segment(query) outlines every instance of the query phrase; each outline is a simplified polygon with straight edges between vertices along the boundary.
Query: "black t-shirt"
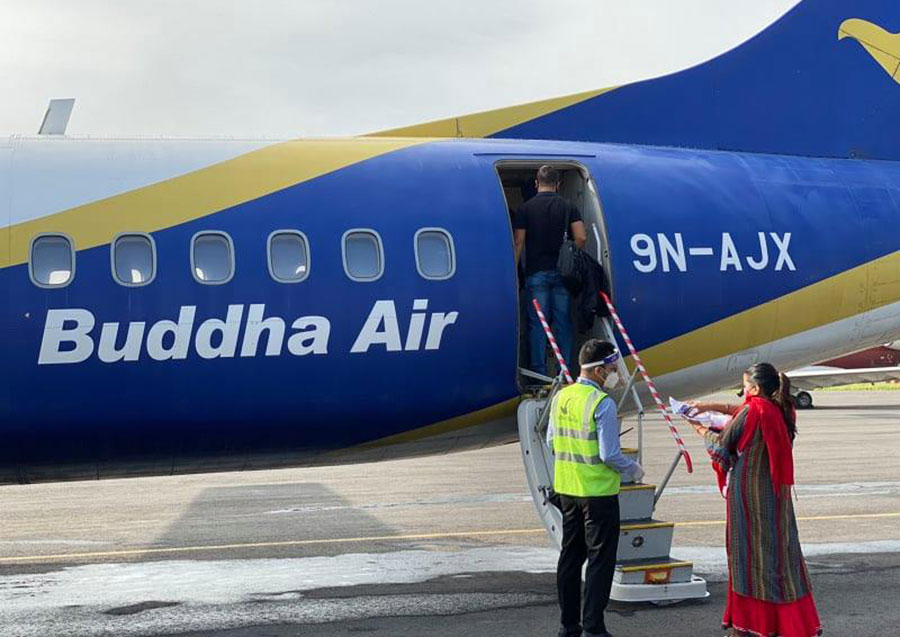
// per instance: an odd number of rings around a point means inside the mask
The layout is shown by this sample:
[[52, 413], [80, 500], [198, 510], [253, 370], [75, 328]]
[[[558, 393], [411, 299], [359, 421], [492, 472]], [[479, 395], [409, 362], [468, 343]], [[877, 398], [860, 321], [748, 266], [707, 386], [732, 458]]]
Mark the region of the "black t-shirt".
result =
[[514, 216], [513, 228], [526, 231], [525, 253], [527, 277], [539, 271], [556, 270], [560, 249], [567, 229], [566, 224], [567, 214], [569, 224], [582, 220], [581, 214], [573, 204], [556, 193], [542, 192], [537, 194], [522, 205]]

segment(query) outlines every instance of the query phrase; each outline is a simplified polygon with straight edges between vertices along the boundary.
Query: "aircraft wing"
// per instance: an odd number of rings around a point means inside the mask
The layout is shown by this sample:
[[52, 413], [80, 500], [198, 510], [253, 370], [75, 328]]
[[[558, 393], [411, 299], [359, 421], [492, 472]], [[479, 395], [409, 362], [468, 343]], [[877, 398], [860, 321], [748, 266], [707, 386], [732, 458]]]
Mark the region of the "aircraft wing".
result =
[[860, 383], [873, 383], [894, 380], [900, 380], [900, 366], [894, 367], [869, 368], [863, 369], [845, 369], [830, 367], [815, 366], [800, 369], [787, 374], [793, 386], [797, 388], [809, 391], [817, 389]]

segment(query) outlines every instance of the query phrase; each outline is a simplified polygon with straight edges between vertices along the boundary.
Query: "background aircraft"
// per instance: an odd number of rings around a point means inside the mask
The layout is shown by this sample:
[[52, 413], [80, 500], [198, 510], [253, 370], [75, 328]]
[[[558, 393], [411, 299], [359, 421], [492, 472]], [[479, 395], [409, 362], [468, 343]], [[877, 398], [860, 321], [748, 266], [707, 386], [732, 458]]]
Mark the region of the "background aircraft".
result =
[[834, 359], [820, 363], [820, 365], [845, 369], [886, 368], [900, 365], [900, 342], [896, 341], [872, 348], [838, 357]]
[[809, 392], [818, 389], [862, 383], [877, 383], [893, 381], [900, 381], [900, 343], [895, 342], [849, 354], [812, 366], [789, 372], [793, 388], [798, 390], [795, 397], [798, 408], [805, 409], [813, 406], [813, 397]]

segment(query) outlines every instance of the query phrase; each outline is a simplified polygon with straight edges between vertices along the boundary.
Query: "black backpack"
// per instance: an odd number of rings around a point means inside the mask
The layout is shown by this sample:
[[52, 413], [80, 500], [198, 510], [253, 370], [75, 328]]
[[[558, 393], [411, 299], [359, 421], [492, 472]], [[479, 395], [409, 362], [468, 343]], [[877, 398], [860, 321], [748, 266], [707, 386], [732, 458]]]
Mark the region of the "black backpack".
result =
[[569, 236], [570, 224], [570, 208], [567, 208], [563, 243], [560, 248], [557, 264], [557, 268], [561, 275], [564, 284], [571, 294], [576, 295], [580, 292], [584, 284], [587, 265], [585, 261], [587, 256], [575, 243]]

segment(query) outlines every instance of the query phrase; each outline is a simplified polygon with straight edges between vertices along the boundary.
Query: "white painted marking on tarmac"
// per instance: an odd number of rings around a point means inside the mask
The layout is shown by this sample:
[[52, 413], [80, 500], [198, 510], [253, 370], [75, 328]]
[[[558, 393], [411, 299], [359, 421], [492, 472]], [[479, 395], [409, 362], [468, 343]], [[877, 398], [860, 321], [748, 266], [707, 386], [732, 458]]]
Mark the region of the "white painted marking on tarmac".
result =
[[[673, 547], [672, 554], [674, 558], [693, 562], [695, 571], [711, 581], [725, 581], [727, 577], [727, 560], [724, 546], [693, 546], [691, 547]], [[879, 541], [840, 543], [823, 543], [803, 544], [802, 548], [804, 555], [807, 559], [831, 555], [846, 554], [900, 553], [900, 540], [883, 540]]]
[[123, 616], [112, 616], [100, 613], [101, 609], [72, 607], [20, 616], [14, 626], [14, 632], [2, 634], [17, 637], [46, 637], [50, 635], [77, 635], [81, 637], [141, 637], [183, 634], [187, 631], [197, 631], [205, 635], [241, 628], [248, 630], [243, 634], [276, 634], [264, 631], [263, 626], [281, 626], [280, 635], [284, 626], [307, 625], [301, 628], [294, 628], [291, 634], [318, 635], [314, 627], [308, 625], [366, 619], [377, 617], [435, 617], [437, 621], [452, 621], [443, 618], [458, 614], [467, 614], [539, 603], [547, 604], [553, 601], [552, 595], [533, 593], [479, 593], [468, 593], [416, 595], [380, 595], [330, 599], [302, 599], [290, 595], [281, 600], [233, 605], [181, 605], [155, 608]]
[[80, 546], [107, 546], [113, 543], [106, 541], [78, 540], [56, 539], [31, 539], [27, 540], [0, 540], [0, 546], [39, 545]]
[[[370, 503], [356, 505], [352, 504], [311, 504], [266, 511], [267, 515], [305, 514], [346, 510], [382, 510], [408, 507], [429, 506], [532, 503], [529, 493], [518, 493], [464, 496]], [[796, 485], [797, 496], [810, 498], [887, 495], [900, 495], [900, 482], [858, 482]], [[665, 496], [698, 495], [718, 495], [718, 488], [714, 485], [699, 485], [695, 486], [668, 487]]]
[[[558, 553], [548, 548], [495, 546], [453, 552], [413, 550], [395, 552], [281, 559], [207, 560], [179, 560], [136, 563], [107, 563], [68, 567], [50, 573], [16, 574], [0, 577], [0, 619], [10, 613], [69, 605], [102, 606], [122, 606], [150, 599], [163, 599], [185, 603], [226, 604], [258, 599], [260, 595], [280, 591], [306, 591], [315, 589], [364, 585], [420, 583], [434, 578], [489, 572], [551, 573], [555, 571]], [[844, 553], [900, 553], [900, 540], [848, 543], [805, 544], [803, 550], [807, 558]], [[718, 546], [674, 547], [673, 557], [695, 562], [697, 571], [712, 575], [725, 573], [725, 548]]]
[[[862, 496], [875, 495], [893, 495], [900, 494], [900, 481], [883, 481], [881, 482], [858, 482], [815, 484], [799, 484], [794, 487], [799, 498]], [[666, 489], [665, 496], [718, 494], [718, 488], [714, 485], [697, 485], [693, 486], [670, 487]]]
[[390, 502], [383, 502], [355, 505], [351, 504], [337, 505], [308, 505], [272, 510], [264, 513], [271, 515], [323, 512], [342, 510], [376, 510], [409, 507], [430, 506], [440, 506], [466, 504], [487, 504], [532, 503], [532, 498], [527, 492], [517, 494], [500, 494], [469, 496], [462, 496]]
[[[0, 576], [0, 626], [16, 626], [16, 635], [23, 637], [57, 634], [61, 625], [71, 634], [132, 636], [230, 628], [292, 622], [307, 623], [387, 615], [452, 614], [545, 600], [553, 595], [484, 594], [382, 595], [323, 600], [306, 598], [303, 592], [323, 588], [386, 584], [414, 584], [440, 577], [457, 577], [486, 572], [515, 572], [554, 573], [558, 554], [554, 550], [529, 547], [487, 547], [455, 552], [407, 551], [377, 554], [350, 554], [331, 557], [205, 561], [182, 560], [139, 563], [109, 563], [71, 567], [48, 573]], [[726, 578], [725, 550], [719, 546], [675, 548], [674, 557], [694, 561], [697, 571], [714, 581]], [[853, 543], [808, 544], [803, 548], [807, 558], [846, 553], [900, 553], [900, 540]], [[106, 611], [150, 601], [178, 604], [125, 616], [107, 615]]]
[[331, 557], [198, 561], [165, 561], [138, 563], [110, 563], [68, 567], [51, 573], [21, 574], [0, 577], [0, 622], [9, 613], [67, 605], [122, 606], [144, 600], [161, 598], [182, 603], [226, 604], [252, 600], [260, 594], [275, 591], [303, 591], [324, 588], [364, 585], [417, 583], [439, 577], [481, 572], [554, 572], [558, 555], [554, 550], [529, 547], [490, 547], [451, 552], [413, 550], [375, 554], [348, 554]]
[[[306, 600], [302, 592], [323, 588], [386, 584], [414, 584], [441, 577], [500, 571], [549, 573], [555, 571], [557, 556], [554, 550], [525, 547], [487, 547], [458, 552], [405, 551], [379, 554], [350, 554], [333, 557], [205, 561], [166, 561], [139, 563], [110, 563], [71, 567], [49, 573], [0, 576], [0, 633], [8, 635], [4, 627], [15, 627], [17, 637], [43, 637], [65, 626], [66, 634], [131, 636], [172, 634], [192, 630], [209, 630], [294, 622], [314, 623], [388, 615], [445, 615], [546, 601], [552, 594], [492, 594], [384, 595], [334, 600]], [[104, 614], [111, 609], [133, 607], [149, 600], [173, 605], [122, 616]]]

